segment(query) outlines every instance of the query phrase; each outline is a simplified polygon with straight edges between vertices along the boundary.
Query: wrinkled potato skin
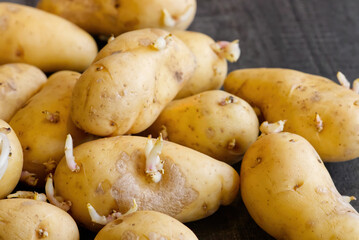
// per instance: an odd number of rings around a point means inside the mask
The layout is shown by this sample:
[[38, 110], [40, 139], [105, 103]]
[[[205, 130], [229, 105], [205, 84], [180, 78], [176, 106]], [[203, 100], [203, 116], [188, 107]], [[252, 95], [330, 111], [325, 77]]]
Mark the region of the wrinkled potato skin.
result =
[[72, 202], [71, 213], [76, 220], [91, 230], [99, 230], [102, 226], [92, 223], [86, 206], [89, 202], [100, 215], [108, 216], [114, 210], [125, 213], [133, 206], [133, 198], [137, 202], [138, 210], [150, 210], [162, 212], [171, 216], [182, 222], [188, 222], [203, 218], [210, 215], [216, 211], [220, 205], [228, 205], [233, 201], [237, 194], [239, 186], [239, 178], [237, 172], [230, 166], [191, 149], [169, 142], [164, 141], [164, 145], [160, 157], [164, 162], [164, 175], [159, 183], [151, 182], [145, 175], [145, 158], [144, 151], [147, 141], [146, 137], [124, 136], [105, 138], [82, 144], [74, 149], [74, 154], [76, 161], [81, 168], [80, 172], [76, 173], [71, 172], [67, 166], [65, 159], [61, 160], [54, 174], [54, 182], [57, 194]]
[[31, 96], [38, 92], [47, 79], [46, 75], [39, 69], [33, 66], [26, 64], [18, 63], [12, 64], [7, 64], [0, 66], [0, 119], [3, 119], [5, 121], [9, 121], [16, 111], [20, 109]]
[[0, 64], [19, 62], [27, 63], [36, 66], [46, 72], [52, 72], [60, 70], [69, 70], [82, 71], [89, 66], [97, 53], [97, 45], [93, 38], [87, 33], [75, 25], [55, 15], [27, 6], [4, 2], [0, 4], [0, 53]]
[[156, 239], [160, 239], [161, 236], [165, 239], [178, 240], [198, 240], [194, 233], [187, 227], [183, 224], [177, 220], [165, 214], [153, 211], [138, 211], [131, 214], [120, 218], [108, 224], [103, 228], [100, 231], [96, 236], [95, 240], [107, 240], [128, 239], [130, 236], [137, 237], [132, 239], [143, 240], [154, 239], [153, 237], [157, 237]]
[[[23, 163], [23, 154], [21, 146], [19, 141], [13, 129], [10, 130], [12, 131], [6, 135], [9, 139], [11, 148], [11, 155], [8, 160], [8, 166], [6, 171], [2, 177], [0, 181], [0, 199], [6, 197], [16, 186], [19, 181], [21, 175]], [[4, 121], [0, 119], [0, 128], [11, 128], [9, 124]]]
[[[125, 1], [115, 0], [89, 0], [85, 1], [81, 0], [41, 0], [37, 7], [65, 18], [76, 24], [91, 34], [98, 34], [109, 35], [113, 34], [116, 36], [122, 33], [134, 30], [146, 28], [161, 28], [169, 30], [176, 29], [186, 30], [193, 20], [196, 12], [196, 0], [185, 0], [181, 1], [173, 0], [130, 0]], [[187, 13], [187, 17], [181, 21], [178, 21], [176, 25], [172, 27], [165, 27], [163, 20], [162, 9], [166, 9], [173, 17], [178, 18]]]
[[[146, 132], [156, 138], [165, 126], [166, 133], [162, 132], [163, 136], [170, 141], [186, 146], [201, 152], [214, 158], [225, 162], [229, 164], [233, 164], [239, 161], [240, 157], [257, 138], [259, 129], [257, 116], [251, 106], [243, 100], [229, 93], [219, 90], [208, 91], [186, 98], [174, 101], [167, 105], [155, 122]], [[234, 102], [230, 103], [224, 102], [232, 96]]]
[[[224, 85], [225, 90], [244, 99], [253, 106], [259, 107], [265, 119], [270, 122], [275, 122], [281, 120], [287, 120], [283, 130], [301, 135], [311, 143], [324, 161], [344, 161], [353, 159], [359, 157], [359, 134], [359, 95], [350, 90], [338, 85], [326, 78], [287, 69], [245, 69], [235, 71], [229, 74]], [[320, 125], [315, 121], [317, 112], [322, 120], [323, 126], [322, 131], [318, 130]]]
[[244, 156], [241, 168], [241, 190], [242, 198], [250, 214], [260, 227], [277, 239], [305, 240], [327, 239], [350, 240], [359, 238], [359, 215], [351, 205], [345, 201], [336, 189], [331, 178], [319, 156], [311, 145], [303, 138], [295, 134], [287, 133], [279, 133], [263, 136], [250, 147]]
[[[2, 224], [0, 224], [0, 239], [12, 240], [27, 239], [40, 240], [38, 239], [55, 240], [65, 239], [68, 240], [79, 240], [79, 232], [75, 222], [68, 213], [48, 203], [27, 199], [4, 199], [0, 201], [0, 219]], [[47, 237], [39, 235], [42, 229], [48, 233]]]
[[197, 66], [194, 74], [177, 95], [175, 99], [178, 99], [190, 96], [209, 90], [220, 89], [227, 75], [227, 62], [225, 58], [221, 57], [213, 51], [211, 45], [216, 43], [213, 39], [203, 33], [187, 31], [172, 31], [172, 33], [183, 41], [190, 49], [194, 53], [196, 58]]
[[76, 125], [87, 132], [101, 136], [105, 136], [138, 133], [149, 127], [155, 120], [163, 109], [176, 95], [193, 73], [195, 68], [195, 60], [193, 54], [182, 41], [173, 36], [164, 49], [160, 50], [155, 49], [150, 45], [159, 38], [169, 36], [168, 32], [158, 29], [145, 29], [122, 34], [102, 49], [94, 62], [82, 75], [75, 87], [73, 93], [71, 117]]
[[[24, 152], [24, 170], [34, 173], [39, 180], [38, 185], [43, 186], [47, 174], [52, 171], [46, 168], [45, 164], [52, 159], [56, 164], [64, 155], [64, 149], [66, 137], [69, 132], [72, 136], [75, 146], [85, 141], [89, 136], [74, 126], [69, 116], [72, 90], [80, 74], [76, 72], [68, 71], [60, 71], [50, 76], [48, 81], [40, 92], [30, 99], [27, 105], [16, 113], [10, 122], [18, 136]], [[49, 111], [49, 116], [43, 112]]]

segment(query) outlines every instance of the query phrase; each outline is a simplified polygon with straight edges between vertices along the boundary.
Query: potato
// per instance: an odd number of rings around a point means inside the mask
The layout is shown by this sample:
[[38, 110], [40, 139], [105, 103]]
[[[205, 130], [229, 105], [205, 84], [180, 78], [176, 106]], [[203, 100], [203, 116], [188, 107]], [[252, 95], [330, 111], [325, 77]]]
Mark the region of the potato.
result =
[[295, 134], [282, 132], [266, 135], [260, 138], [249, 148], [244, 157], [241, 168], [241, 190], [242, 198], [250, 214], [260, 227], [277, 239], [308, 240], [313, 239], [359, 239], [359, 215], [347, 201], [351, 198], [341, 196], [336, 189], [331, 178], [319, 156], [309, 142]]
[[236, 163], [248, 148], [258, 137], [258, 120], [254, 111], [248, 103], [241, 99], [233, 95], [220, 90], [212, 90], [189, 97], [171, 102], [166, 107], [151, 127], [145, 132], [156, 137], [161, 133], [168, 140], [194, 149], [212, 157], [230, 164]]
[[[150, 172], [151, 166], [146, 160], [146, 156], [150, 155], [150, 159], [157, 159], [158, 154], [152, 155], [154, 151], [148, 152], [148, 147], [152, 140], [143, 137], [129, 136], [120, 136], [96, 140], [82, 144], [74, 149], [74, 156], [77, 164], [80, 168], [79, 172], [72, 172], [68, 167], [65, 159], [62, 159], [57, 167], [53, 178], [57, 195], [72, 202], [71, 213], [76, 220], [91, 230], [99, 230], [101, 226], [92, 222], [86, 205], [90, 203], [99, 214], [106, 216], [111, 214], [113, 210], [123, 213], [127, 212], [133, 205], [133, 199], [137, 202], [138, 210], [150, 210], [162, 212], [173, 217], [182, 222], [188, 222], [203, 218], [210, 215], [216, 211], [220, 205], [228, 205], [233, 201], [237, 194], [239, 186], [239, 178], [237, 172], [229, 165], [211, 158], [205, 155], [185, 147], [169, 142], [161, 142], [163, 146], [158, 164], [163, 164], [163, 171], [158, 167], [156, 172]], [[164, 174], [158, 178], [154, 178], [155, 173]], [[158, 139], [155, 145], [156, 152], [158, 149]]]
[[[0, 119], [0, 133], [1, 137], [0, 144], [0, 199], [6, 197], [16, 186], [20, 178], [22, 170], [23, 162], [23, 154], [20, 143], [15, 133], [11, 127], [4, 121]], [[6, 144], [4, 141], [4, 134], [9, 143], [8, 154], [6, 154], [6, 150], [5, 148]], [[1, 224], [1, 218], [0, 221]]]
[[36, 66], [46, 72], [53, 72], [59, 70], [71, 70], [82, 71], [89, 66], [97, 53], [97, 45], [93, 38], [87, 33], [75, 25], [55, 15], [27, 6], [11, 3], [4, 2], [0, 4], [0, 53], [0, 64], [16, 62], [28, 63]]
[[70, 133], [74, 139], [74, 144], [77, 145], [85, 141], [89, 136], [82, 131], [76, 128], [69, 117], [72, 90], [80, 74], [72, 71], [62, 71], [51, 75], [41, 91], [30, 99], [27, 105], [16, 113], [10, 122], [19, 138], [24, 152], [24, 170], [35, 174], [38, 179], [38, 186], [42, 186], [48, 173], [53, 171], [57, 164], [64, 155], [64, 147], [67, 134]]
[[74, 0], [41, 0], [37, 7], [46, 11], [56, 14], [69, 20], [92, 34], [116, 35], [133, 30], [147, 28], [180, 29], [184, 30], [190, 25], [194, 18], [196, 11], [196, 0], [187, 0], [183, 1], [169, 0], [132, 0], [122, 1], [118, 0], [114, 1], [106, 0], [90, 0], [84, 1]]
[[95, 240], [106, 240], [129, 239], [134, 239], [143, 240], [152, 239], [191, 240], [196, 240], [198, 239], [195, 235], [190, 229], [180, 222], [173, 218], [167, 215], [158, 212], [152, 211], [137, 211], [137, 212], [127, 215], [109, 223], [103, 228], [100, 231], [96, 236]]
[[4, 199], [0, 201], [0, 239], [12, 240], [25, 239], [35, 239], [58, 240], [66, 239], [67, 240], [79, 240], [79, 232], [76, 224], [69, 214], [62, 210], [52, 205], [45, 202], [28, 199]]
[[22, 107], [29, 98], [37, 92], [38, 92], [47, 79], [46, 75], [42, 71], [35, 67], [27, 64], [17, 63], [13, 64], [7, 64], [0, 66], [0, 119], [3, 119], [5, 121], [9, 121], [10, 119], [20, 107]]
[[238, 96], [260, 109], [265, 119], [270, 122], [275, 122], [279, 120], [287, 120], [284, 130], [301, 135], [311, 143], [324, 161], [345, 161], [359, 157], [359, 115], [359, 95], [350, 90], [338, 85], [326, 78], [287, 69], [244, 69], [232, 72], [225, 81], [224, 88], [225, 90]]
[[145, 29], [126, 33], [112, 41], [100, 51], [94, 62], [82, 75], [75, 87], [73, 93], [71, 117], [76, 125], [87, 132], [101, 136], [128, 134], [137, 133], [143, 131], [153, 123], [167, 103], [171, 101], [191, 76], [195, 68], [194, 56], [184, 43], [164, 30], [156, 29]]
[[[172, 31], [172, 33], [182, 40], [190, 49], [194, 53], [196, 57], [196, 61], [197, 65], [195, 72], [191, 78], [180, 91], [175, 98], [178, 99], [186, 97], [209, 90], [218, 89], [221, 87], [227, 75], [227, 63], [226, 59], [224, 55], [224, 50], [216, 52], [215, 49], [217, 43], [210, 37], [202, 33], [197, 32], [185, 31], [176, 31]], [[234, 62], [238, 59], [233, 59]]]

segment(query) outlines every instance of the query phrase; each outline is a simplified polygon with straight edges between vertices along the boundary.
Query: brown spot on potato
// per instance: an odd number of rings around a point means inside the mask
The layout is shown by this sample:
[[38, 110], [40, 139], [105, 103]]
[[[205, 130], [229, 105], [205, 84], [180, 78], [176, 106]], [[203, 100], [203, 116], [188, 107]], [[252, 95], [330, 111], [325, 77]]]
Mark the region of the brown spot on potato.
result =
[[132, 28], [138, 25], [139, 23], [139, 21], [136, 17], [135, 19], [128, 21], [124, 22], [125, 29], [126, 28]]
[[178, 82], [182, 82], [183, 80], [183, 72], [176, 71], [175, 74], [175, 78], [177, 81]]
[[60, 113], [59, 111], [53, 112], [55, 113], [45, 110], [41, 112], [44, 114], [45, 114], [45, 119], [51, 123], [55, 123], [55, 124], [59, 122], [60, 120]]
[[359, 106], [359, 100], [356, 100], [354, 103], [355, 106]]
[[215, 135], [215, 131], [212, 127], [208, 127], [210, 128], [207, 128], [206, 132], [206, 136], [209, 138], [213, 138]]
[[21, 58], [25, 57], [24, 56], [24, 50], [22, 46], [20, 45], [19, 45], [16, 50], [15, 53], [16, 57]]
[[290, 139], [289, 142], [293, 143], [296, 142], [294, 139]]
[[112, 224], [113, 225], [118, 225], [122, 223], [124, 221], [121, 219], [117, 219], [113, 221]]
[[104, 69], [104, 67], [105, 66], [101, 65], [97, 67], [96, 70], [96, 71], [100, 71]]
[[25, 147], [24, 151], [25, 150], [26, 151], [30, 151], [31, 149], [29, 146]]
[[303, 186], [304, 182], [302, 181], [298, 182], [293, 188], [294, 191], [298, 191], [296, 190]]
[[312, 102], [319, 102], [321, 98], [319, 94], [319, 92], [315, 91], [314, 92], [310, 99]]

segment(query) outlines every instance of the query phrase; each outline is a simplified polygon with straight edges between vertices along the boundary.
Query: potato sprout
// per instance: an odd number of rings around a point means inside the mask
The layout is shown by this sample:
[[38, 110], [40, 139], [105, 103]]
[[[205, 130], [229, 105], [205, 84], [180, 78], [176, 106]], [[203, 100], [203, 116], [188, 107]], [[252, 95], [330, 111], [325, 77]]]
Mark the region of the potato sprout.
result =
[[75, 161], [75, 158], [73, 154], [73, 143], [72, 138], [70, 134], [68, 134], [66, 139], [65, 146], [65, 156], [67, 165], [72, 172], [79, 172], [80, 170], [80, 168]]
[[260, 127], [260, 131], [265, 135], [272, 133], [278, 133], [283, 131], [284, 130], [284, 126], [286, 122], [286, 120], [280, 120], [280, 121], [273, 123], [268, 123], [268, 121], [263, 122]]
[[47, 201], [47, 198], [45, 194], [41, 193], [34, 192], [28, 191], [18, 191], [15, 193], [11, 194], [7, 196], [8, 199], [17, 198], [21, 198], [32, 199], [45, 202]]
[[160, 135], [160, 136], [156, 141], [154, 145], [152, 139], [148, 139], [148, 140], [145, 147], [146, 165], [146, 171], [145, 169], [146, 175], [150, 177], [153, 182], [157, 183], [161, 180], [162, 176], [162, 174], [164, 174], [163, 164], [164, 164], [163, 160], [161, 160], [159, 156], [163, 147], [163, 142], [162, 135]]
[[194, 11], [195, 11], [195, 7], [193, 6], [189, 6], [188, 8], [181, 16], [177, 17], [172, 16], [167, 9], [162, 9], [162, 17], [163, 25], [166, 27], [174, 27], [178, 24], [186, 21], [192, 16]]
[[343, 73], [341, 73], [340, 70], [337, 74], [337, 78], [340, 84], [341, 85], [346, 88], [349, 89], [350, 89], [350, 83]]
[[36, 178], [36, 174], [28, 172], [29, 171], [22, 171], [20, 179], [20, 181], [24, 182], [29, 185], [32, 186], [36, 186], [38, 181], [38, 178]]
[[0, 142], [1, 146], [0, 163], [0, 180], [1, 180], [6, 171], [6, 170], [8, 166], [8, 162], [11, 149], [10, 148], [10, 142], [6, 134], [2, 132], [0, 132]]
[[51, 204], [52, 204], [64, 210], [65, 211], [69, 211], [71, 207], [72, 203], [69, 201], [64, 201], [64, 199], [63, 198], [59, 196], [55, 196], [55, 190], [53, 186], [52, 174], [50, 173], [47, 178], [46, 184], [45, 187], [45, 191], [47, 198]]
[[222, 57], [226, 58], [229, 62], [235, 62], [239, 59], [241, 51], [240, 50], [239, 46], [239, 42], [240, 41], [236, 40], [231, 42], [225, 41], [220, 41], [215, 43], [211, 45], [211, 47], [215, 53], [216, 52], [220, 57]]

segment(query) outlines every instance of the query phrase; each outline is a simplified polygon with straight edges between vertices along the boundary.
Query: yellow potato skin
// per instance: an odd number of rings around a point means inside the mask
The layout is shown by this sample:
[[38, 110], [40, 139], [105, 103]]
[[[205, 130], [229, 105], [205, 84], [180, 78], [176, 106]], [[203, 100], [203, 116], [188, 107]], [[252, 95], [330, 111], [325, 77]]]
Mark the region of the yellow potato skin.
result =
[[57, 16], [35, 8], [17, 4], [4, 2], [0, 4], [0, 53], [0, 64], [19, 62], [27, 63], [36, 66], [46, 72], [52, 72], [60, 70], [69, 70], [82, 71], [89, 66], [97, 53], [97, 45], [93, 38], [87, 33], [75, 25]]
[[[12, 240], [25, 239], [34, 239], [59, 240], [63, 239], [72, 240], [79, 240], [79, 232], [75, 222], [68, 213], [48, 203], [29, 199], [4, 199], [0, 201], [0, 219], [2, 224], [0, 224], [0, 239]], [[41, 231], [46, 232], [49, 236], [41, 235]]]
[[[308, 74], [293, 70], [285, 69], [264, 69], [245, 69], [235, 71], [229, 74], [224, 84], [224, 89], [229, 92], [242, 98], [252, 105], [258, 107], [267, 121], [274, 122], [281, 120], [287, 120], [283, 131], [295, 133], [301, 135], [311, 143], [323, 160], [329, 162], [350, 160], [359, 157], [359, 149], [358, 145], [359, 139], [358, 131], [359, 133], [359, 95], [323, 77]], [[322, 122], [316, 120], [317, 113]]]
[[[16, 113], [10, 122], [19, 138], [24, 152], [24, 170], [34, 173], [39, 180], [38, 186], [42, 186], [48, 173], [54, 170], [56, 165], [64, 155], [64, 149], [66, 137], [69, 133], [72, 135], [75, 146], [85, 141], [89, 136], [77, 128], [72, 122], [69, 116], [71, 99], [73, 88], [81, 73], [70, 71], [60, 71], [50, 76], [47, 82], [41, 91], [30, 99], [27, 105]], [[45, 165], [52, 162], [55, 164], [52, 168]]]
[[190, 96], [209, 90], [219, 89], [222, 85], [227, 75], [227, 62], [225, 58], [220, 56], [214, 52], [211, 46], [215, 41], [210, 37], [202, 33], [189, 31], [184, 31], [176, 30], [171, 32], [183, 41], [190, 49], [195, 55], [196, 59], [197, 66], [195, 71], [193, 75], [190, 79], [180, 91], [175, 98], [178, 99]]
[[241, 168], [241, 192], [242, 198], [250, 214], [260, 227], [277, 239], [305, 240], [330, 239], [346, 240], [359, 239], [359, 214], [338, 192], [329, 174], [319, 156], [309, 142], [297, 134], [283, 133], [270, 134], [259, 138], [248, 150], [244, 156]]
[[229, 93], [219, 90], [208, 91], [189, 97], [173, 101], [164, 109], [151, 127], [144, 132], [156, 137], [162, 132], [163, 136], [170, 141], [186, 146], [201, 152], [214, 158], [225, 162], [229, 164], [233, 164], [240, 161], [240, 157], [257, 138], [259, 130], [258, 121], [256, 114], [249, 104], [243, 100]]
[[88, 142], [78, 146], [74, 150], [74, 155], [77, 163], [81, 168], [80, 172], [76, 173], [71, 172], [67, 166], [65, 159], [62, 159], [56, 169], [54, 176], [54, 182], [57, 194], [72, 202], [71, 213], [75, 219], [89, 229], [97, 231], [103, 226], [92, 223], [86, 206], [89, 202], [100, 215], [108, 216], [114, 210], [125, 213], [133, 206], [133, 198], [137, 202], [138, 210], [149, 210], [158, 211], [169, 215], [182, 222], [188, 222], [203, 218], [210, 215], [216, 211], [220, 205], [229, 205], [237, 195], [239, 187], [239, 178], [237, 172], [230, 166], [193, 150], [173, 143], [164, 141], [160, 157], [164, 162], [164, 174], [160, 182], [156, 183], [149, 180], [145, 173], [145, 158], [144, 151], [147, 141], [146, 137], [126, 136], [118, 136]]
[[11, 156], [9, 156], [7, 169], [6, 171], [0, 180], [0, 199], [5, 198], [16, 186], [19, 181], [21, 175], [23, 164], [23, 154], [21, 146], [19, 140], [16, 135], [13, 129], [4, 121], [0, 119], [0, 128], [9, 128], [12, 130], [7, 135], [10, 142], [11, 151]]
[[41, 70], [34, 66], [26, 64], [20, 63], [15, 63], [13, 64], [7, 64], [0, 66], [0, 119], [3, 119], [5, 121], [9, 121], [14, 114], [24, 105], [29, 98], [41, 89], [42, 85], [46, 82], [47, 78], [45, 74]]
[[[181, 1], [171, 0], [132, 0], [128, 1], [94, 0], [89, 0], [85, 1], [81, 0], [41, 0], [37, 7], [65, 18], [81, 27], [91, 34], [98, 34], [109, 35], [113, 34], [116, 36], [122, 33], [134, 30], [146, 28], [161, 28], [169, 30], [174, 29], [179, 29], [183, 30], [187, 28], [193, 20], [196, 12], [196, 0], [185, 0]], [[170, 15], [177, 19], [173, 26], [165, 26], [164, 19], [163, 9], [166, 9]]]
[[[166, 31], [158, 29], [145, 29], [122, 34], [102, 49], [91, 66], [82, 74], [73, 91], [71, 117], [76, 125], [87, 132], [101, 136], [105, 136], [138, 133], [146, 129], [153, 123], [167, 103], [173, 99], [184, 84], [191, 76], [195, 68], [195, 60], [192, 53], [183, 42], [171, 35]], [[169, 40], [163, 49], [156, 49], [151, 45], [160, 38]]]
[[180, 240], [186, 239], [187, 240], [196, 240], [198, 239], [192, 231], [186, 226], [177, 220], [165, 214], [153, 211], [137, 211], [137, 212], [127, 215], [109, 223], [96, 235], [95, 240], [108, 240], [127, 239], [130, 237], [136, 237], [134, 239], [141, 240], [156, 239], [160, 239], [161, 236], [163, 239]]

